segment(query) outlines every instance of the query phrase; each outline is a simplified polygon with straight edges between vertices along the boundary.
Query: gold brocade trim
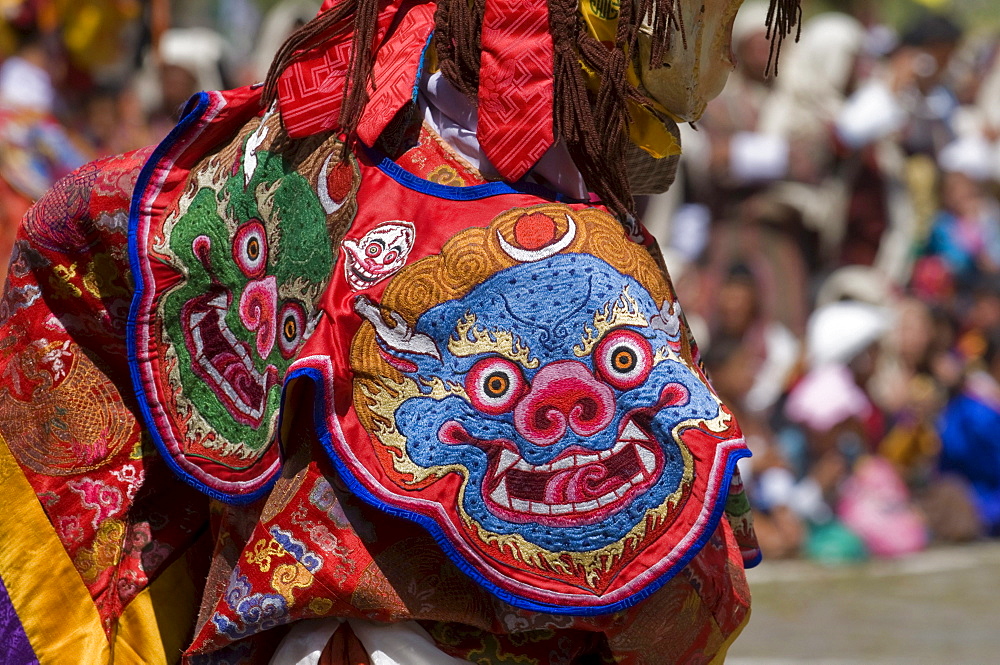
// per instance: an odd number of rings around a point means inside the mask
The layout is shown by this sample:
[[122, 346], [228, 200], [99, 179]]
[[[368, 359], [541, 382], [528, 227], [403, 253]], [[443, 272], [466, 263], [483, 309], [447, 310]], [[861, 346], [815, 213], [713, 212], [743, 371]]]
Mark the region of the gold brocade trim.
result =
[[32, 488], [11, 454], [4, 438], [0, 434], [0, 493], [4, 498], [4, 510], [0, 511], [0, 575], [30, 644], [41, 665], [76, 663], [119, 665], [166, 665], [178, 662], [194, 622], [197, 605], [197, 591], [189, 577], [183, 557], [167, 568], [152, 584], [134, 598], [119, 618], [113, 642], [109, 643], [90, 593], [53, 529]]
[[64, 663], [112, 663], [112, 653], [98, 613], [89, 592], [53, 529], [33, 490], [11, 454], [5, 441], [0, 434], [0, 493], [4, 498], [4, 509], [0, 511], [0, 572], [12, 603], [32, 648], [41, 665], [56, 665]]

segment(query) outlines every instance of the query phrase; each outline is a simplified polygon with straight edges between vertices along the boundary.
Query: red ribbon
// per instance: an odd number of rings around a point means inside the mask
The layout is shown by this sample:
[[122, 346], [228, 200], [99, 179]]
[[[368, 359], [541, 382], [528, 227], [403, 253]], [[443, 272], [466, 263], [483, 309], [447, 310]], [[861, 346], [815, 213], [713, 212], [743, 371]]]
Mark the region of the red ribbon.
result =
[[511, 181], [517, 181], [526, 174], [553, 144], [554, 52], [546, 0], [486, 0], [481, 39], [482, 54], [478, 98], [478, 139], [487, 157], [502, 176]]

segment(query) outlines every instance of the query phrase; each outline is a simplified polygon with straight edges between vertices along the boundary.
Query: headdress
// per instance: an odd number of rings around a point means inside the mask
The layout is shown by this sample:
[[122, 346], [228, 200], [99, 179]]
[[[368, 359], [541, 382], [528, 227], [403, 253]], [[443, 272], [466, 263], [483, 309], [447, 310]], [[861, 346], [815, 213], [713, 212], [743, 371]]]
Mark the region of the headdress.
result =
[[[591, 189], [612, 208], [623, 212], [633, 207], [624, 165], [628, 134], [639, 115], [651, 114], [662, 124], [671, 122], [670, 113], [644, 90], [637, 74], [642, 67], [653, 69], [672, 66], [664, 57], [674, 39], [687, 43], [686, 27], [706, 16], [685, 16], [683, 0], [532, 0], [515, 4], [502, 0], [441, 0], [435, 3], [416, 0], [326, 0], [318, 17], [291, 36], [277, 55], [266, 83], [264, 100], [278, 103], [291, 136], [334, 130], [371, 144], [415, 92], [413, 77], [425, 66], [436, 66], [455, 87], [479, 104], [479, 142], [495, 167], [508, 180], [518, 180], [554, 142], [562, 139]], [[797, 0], [770, 0], [766, 24], [772, 43], [772, 61], [779, 55], [782, 40], [794, 30], [802, 13]], [[649, 62], [640, 62], [640, 32], [649, 37]], [[599, 34], [602, 21], [607, 34]]]

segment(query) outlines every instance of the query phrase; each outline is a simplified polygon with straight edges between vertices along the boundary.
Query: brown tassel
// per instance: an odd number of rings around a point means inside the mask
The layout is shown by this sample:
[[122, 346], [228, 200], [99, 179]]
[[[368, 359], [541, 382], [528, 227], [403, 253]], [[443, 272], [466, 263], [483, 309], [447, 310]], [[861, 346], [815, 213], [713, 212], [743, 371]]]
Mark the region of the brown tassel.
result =
[[674, 0], [642, 0], [639, 13], [640, 20], [649, 20], [652, 34], [650, 42], [651, 50], [649, 63], [652, 70], [664, 66], [665, 55], [671, 46], [674, 34], [679, 32], [685, 49], [687, 45], [687, 38], [684, 26], [681, 5], [675, 4]]
[[379, 0], [357, 0], [358, 6], [354, 19], [354, 31], [347, 77], [345, 83], [344, 100], [341, 108], [339, 120], [341, 131], [349, 135], [353, 134], [359, 122], [369, 98], [368, 89], [375, 58], [377, 25], [379, 6]]
[[439, 0], [435, 17], [435, 32], [434, 41], [440, 69], [448, 81], [471, 100], [477, 99], [478, 93], [481, 46], [480, 38], [484, 5], [484, 0]]
[[278, 51], [269, 71], [262, 93], [262, 105], [269, 107], [278, 97], [278, 81], [285, 69], [298, 60], [309, 55], [311, 51], [322, 46], [328, 40], [345, 37], [353, 27], [352, 44], [344, 91], [344, 98], [339, 118], [340, 130], [349, 136], [355, 130], [368, 100], [368, 87], [374, 62], [374, 41], [377, 30], [378, 0], [343, 0], [331, 9], [319, 15], [290, 36]]
[[795, 30], [795, 38], [797, 42], [801, 34], [802, 14], [800, 0], [771, 0], [766, 22], [767, 35], [771, 42], [769, 58], [765, 72], [765, 76], [771, 76], [773, 67], [773, 75], [777, 76], [781, 49], [784, 39]]

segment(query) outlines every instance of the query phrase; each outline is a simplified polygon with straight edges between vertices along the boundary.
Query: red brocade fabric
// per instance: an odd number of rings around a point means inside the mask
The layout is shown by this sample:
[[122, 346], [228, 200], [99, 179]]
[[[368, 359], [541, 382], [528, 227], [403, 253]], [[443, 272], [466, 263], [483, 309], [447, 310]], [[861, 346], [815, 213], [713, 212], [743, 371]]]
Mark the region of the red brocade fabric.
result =
[[[416, 0], [393, 0], [382, 3], [377, 21], [376, 58], [372, 78], [369, 100], [357, 128], [359, 139], [372, 146], [395, 114], [406, 104], [414, 100], [416, 93], [414, 85], [434, 23], [435, 4]], [[350, 59], [350, 39], [340, 39], [325, 44], [289, 66], [279, 79], [279, 103], [286, 129], [291, 137], [298, 138], [337, 128], [344, 94], [344, 82]]]
[[262, 632], [285, 623], [324, 616], [354, 617], [387, 622], [418, 619], [444, 652], [479, 663], [517, 662], [538, 665], [598, 656], [601, 662], [633, 664], [708, 663], [748, 616], [749, 598], [741, 558], [726, 521], [702, 551], [672, 582], [635, 609], [601, 617], [571, 617], [542, 614], [516, 609], [492, 596], [454, 567], [426, 532], [412, 522], [382, 514], [352, 495], [324, 459], [318, 459], [319, 445], [305, 432], [269, 499], [254, 510], [227, 508], [218, 517], [216, 554], [207, 587], [201, 627], [192, 648], [194, 662], [213, 662], [213, 658], [238, 654], [241, 662], [263, 662], [274, 647], [274, 631]]
[[[131, 291], [126, 247], [128, 208], [138, 171], [151, 152], [147, 150], [87, 165], [58, 182], [27, 214], [18, 233], [0, 313], [0, 434], [50, 520], [52, 529], [89, 591], [107, 633], [111, 635], [124, 608], [171, 563], [184, 555], [207, 525], [206, 497], [175, 481], [142, 432], [126, 360], [125, 334]], [[38, 534], [1, 533], [0, 540], [31, 542]], [[7, 580], [7, 585], [24, 584], [25, 580]]]

